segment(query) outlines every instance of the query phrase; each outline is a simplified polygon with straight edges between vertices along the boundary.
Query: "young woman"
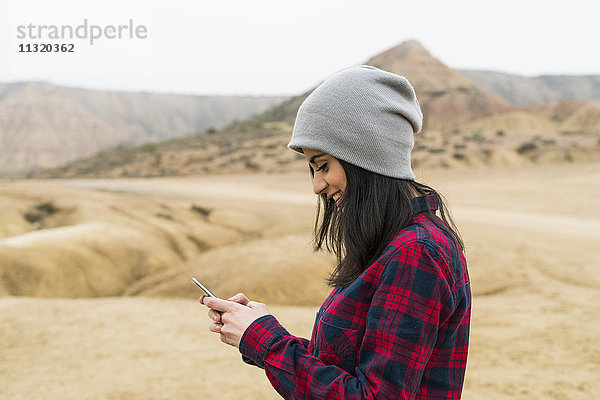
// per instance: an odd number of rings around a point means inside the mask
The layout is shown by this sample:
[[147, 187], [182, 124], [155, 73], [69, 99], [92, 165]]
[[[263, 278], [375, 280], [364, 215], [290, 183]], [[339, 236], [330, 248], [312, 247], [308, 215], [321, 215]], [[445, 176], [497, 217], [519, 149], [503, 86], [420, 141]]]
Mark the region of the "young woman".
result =
[[238, 347], [245, 361], [263, 368], [275, 389], [287, 399], [460, 399], [464, 379], [468, 346], [471, 302], [470, 286], [462, 242], [442, 199], [434, 189], [416, 182], [410, 163], [410, 155], [414, 142], [413, 135], [422, 129], [422, 113], [413, 88], [405, 78], [370, 66], [359, 66], [338, 73], [319, 86], [303, 103], [298, 112], [289, 148], [305, 155], [313, 178], [313, 190], [321, 199], [315, 226], [315, 248], [331, 250], [337, 257], [337, 266], [329, 278], [333, 290], [318, 312], [311, 341], [293, 336], [272, 316], [264, 304], [253, 302], [240, 293], [228, 300], [204, 297], [199, 301], [209, 307], [210, 331], [220, 334], [222, 342]]

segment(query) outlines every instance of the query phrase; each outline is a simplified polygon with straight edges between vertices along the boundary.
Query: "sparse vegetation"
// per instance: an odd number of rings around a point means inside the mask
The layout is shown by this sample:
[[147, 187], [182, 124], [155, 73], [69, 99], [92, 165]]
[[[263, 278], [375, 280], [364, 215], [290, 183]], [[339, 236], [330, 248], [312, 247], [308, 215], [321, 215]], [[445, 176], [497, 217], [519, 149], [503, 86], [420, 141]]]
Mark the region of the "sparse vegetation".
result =
[[53, 201], [46, 201], [37, 204], [32, 207], [23, 213], [23, 217], [30, 223], [38, 227], [40, 227], [45, 219], [50, 216], [60, 211], [60, 208], [55, 205]]
[[155, 143], [149, 143], [145, 144], [140, 147], [140, 151], [143, 153], [154, 153], [157, 151], [158, 147], [159, 146]]
[[246, 160], [244, 163], [245, 167], [248, 169], [255, 171], [258, 171], [262, 168], [258, 164], [251, 160]]
[[528, 142], [521, 144], [517, 149], [518, 154], [523, 154], [528, 153], [534, 151], [538, 149], [538, 147], [536, 143], [532, 141], [533, 142]]
[[570, 131], [564, 130], [560, 132], [561, 135], [566, 136], [585, 136], [589, 134], [590, 133], [580, 130], [576, 130]]
[[168, 220], [172, 220], [174, 219], [172, 215], [161, 212], [155, 214], [156, 216], [156, 217]]
[[446, 149], [444, 148], [431, 148], [427, 150], [431, 153], [438, 154], [446, 152]]
[[472, 139], [477, 142], [482, 142], [484, 139], [483, 134], [481, 129], [478, 129], [472, 133]]
[[205, 217], [207, 217], [212, 211], [211, 209], [201, 206], [193, 204], [192, 204], [190, 208], [191, 210], [192, 211], [197, 213]]

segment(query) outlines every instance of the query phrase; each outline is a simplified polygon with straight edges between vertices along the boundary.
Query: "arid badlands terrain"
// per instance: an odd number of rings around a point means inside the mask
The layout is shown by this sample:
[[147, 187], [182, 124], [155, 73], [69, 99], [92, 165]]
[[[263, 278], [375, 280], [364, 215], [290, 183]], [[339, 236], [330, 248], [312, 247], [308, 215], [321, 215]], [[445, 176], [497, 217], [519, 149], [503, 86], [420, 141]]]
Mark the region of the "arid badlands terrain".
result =
[[[207, 310], [196, 302], [200, 293], [188, 279], [196, 275], [220, 296], [227, 297], [240, 291], [271, 306], [271, 310], [294, 334], [309, 336], [317, 308], [328, 292], [322, 279], [331, 268], [332, 259], [325, 254], [312, 254], [310, 240], [315, 200], [306, 171], [179, 178], [104, 180], [0, 181], [0, 398], [24, 400], [93, 399], [137, 400], [170, 399], [279, 399], [259, 369], [242, 364], [238, 351], [221, 343], [208, 329]], [[465, 240], [474, 296], [470, 354], [463, 399], [595, 399], [600, 391], [600, 207], [600, 163], [457, 169], [417, 169], [417, 177], [444, 192]]]

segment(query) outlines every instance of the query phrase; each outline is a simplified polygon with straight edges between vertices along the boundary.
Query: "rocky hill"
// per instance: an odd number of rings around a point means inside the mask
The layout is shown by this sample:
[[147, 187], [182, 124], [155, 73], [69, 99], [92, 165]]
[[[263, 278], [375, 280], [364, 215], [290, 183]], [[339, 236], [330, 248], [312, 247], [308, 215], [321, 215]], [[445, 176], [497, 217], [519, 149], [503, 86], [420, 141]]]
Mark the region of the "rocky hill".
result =
[[150, 93], [109, 92], [62, 87], [42, 82], [27, 82], [23, 83], [0, 84], [0, 175], [12, 172], [59, 165], [69, 161], [91, 155], [101, 150], [121, 145], [129, 145], [162, 140], [185, 135], [213, 127], [220, 127], [236, 119], [241, 119], [265, 110], [284, 98], [278, 97], [196, 96]]
[[365, 63], [407, 77], [416, 90], [418, 97], [423, 109], [425, 130], [444, 130], [456, 128], [465, 122], [481, 117], [508, 110], [510, 107], [508, 103], [499, 97], [483, 90], [470, 80], [432, 56], [419, 42], [412, 40], [384, 52], [370, 59]]
[[[570, 162], [600, 160], [600, 102], [572, 101], [532, 107], [514, 107], [500, 97], [484, 90], [471, 80], [446, 66], [432, 55], [417, 41], [408, 41], [378, 55], [364, 63], [406, 76], [414, 86], [425, 115], [424, 130], [416, 136], [412, 163], [417, 167], [450, 167], [455, 166]], [[296, 112], [300, 104], [310, 92], [287, 100], [267, 111], [243, 121], [238, 121], [218, 130], [209, 130], [185, 137], [145, 146], [127, 147], [100, 153], [55, 169], [33, 172], [30, 177], [112, 177], [188, 175], [241, 172], [276, 171], [303, 168], [304, 158], [284, 148], [290, 137]]]
[[584, 100], [600, 101], [600, 75], [571, 76], [567, 75], [546, 75], [534, 77], [528, 77], [491, 71], [459, 70], [461, 74], [473, 81], [480, 87], [499, 96], [509, 103], [516, 106], [535, 105], [571, 100]]

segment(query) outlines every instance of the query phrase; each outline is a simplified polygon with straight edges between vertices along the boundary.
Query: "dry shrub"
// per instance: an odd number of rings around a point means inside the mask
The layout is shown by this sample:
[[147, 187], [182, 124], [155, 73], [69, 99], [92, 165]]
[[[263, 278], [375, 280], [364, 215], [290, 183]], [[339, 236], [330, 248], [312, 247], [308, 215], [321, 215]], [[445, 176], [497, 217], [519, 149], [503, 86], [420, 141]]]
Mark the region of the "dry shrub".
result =
[[528, 142], [521, 144], [517, 149], [518, 154], [523, 154], [530, 153], [534, 151], [538, 148], [535, 142]]

